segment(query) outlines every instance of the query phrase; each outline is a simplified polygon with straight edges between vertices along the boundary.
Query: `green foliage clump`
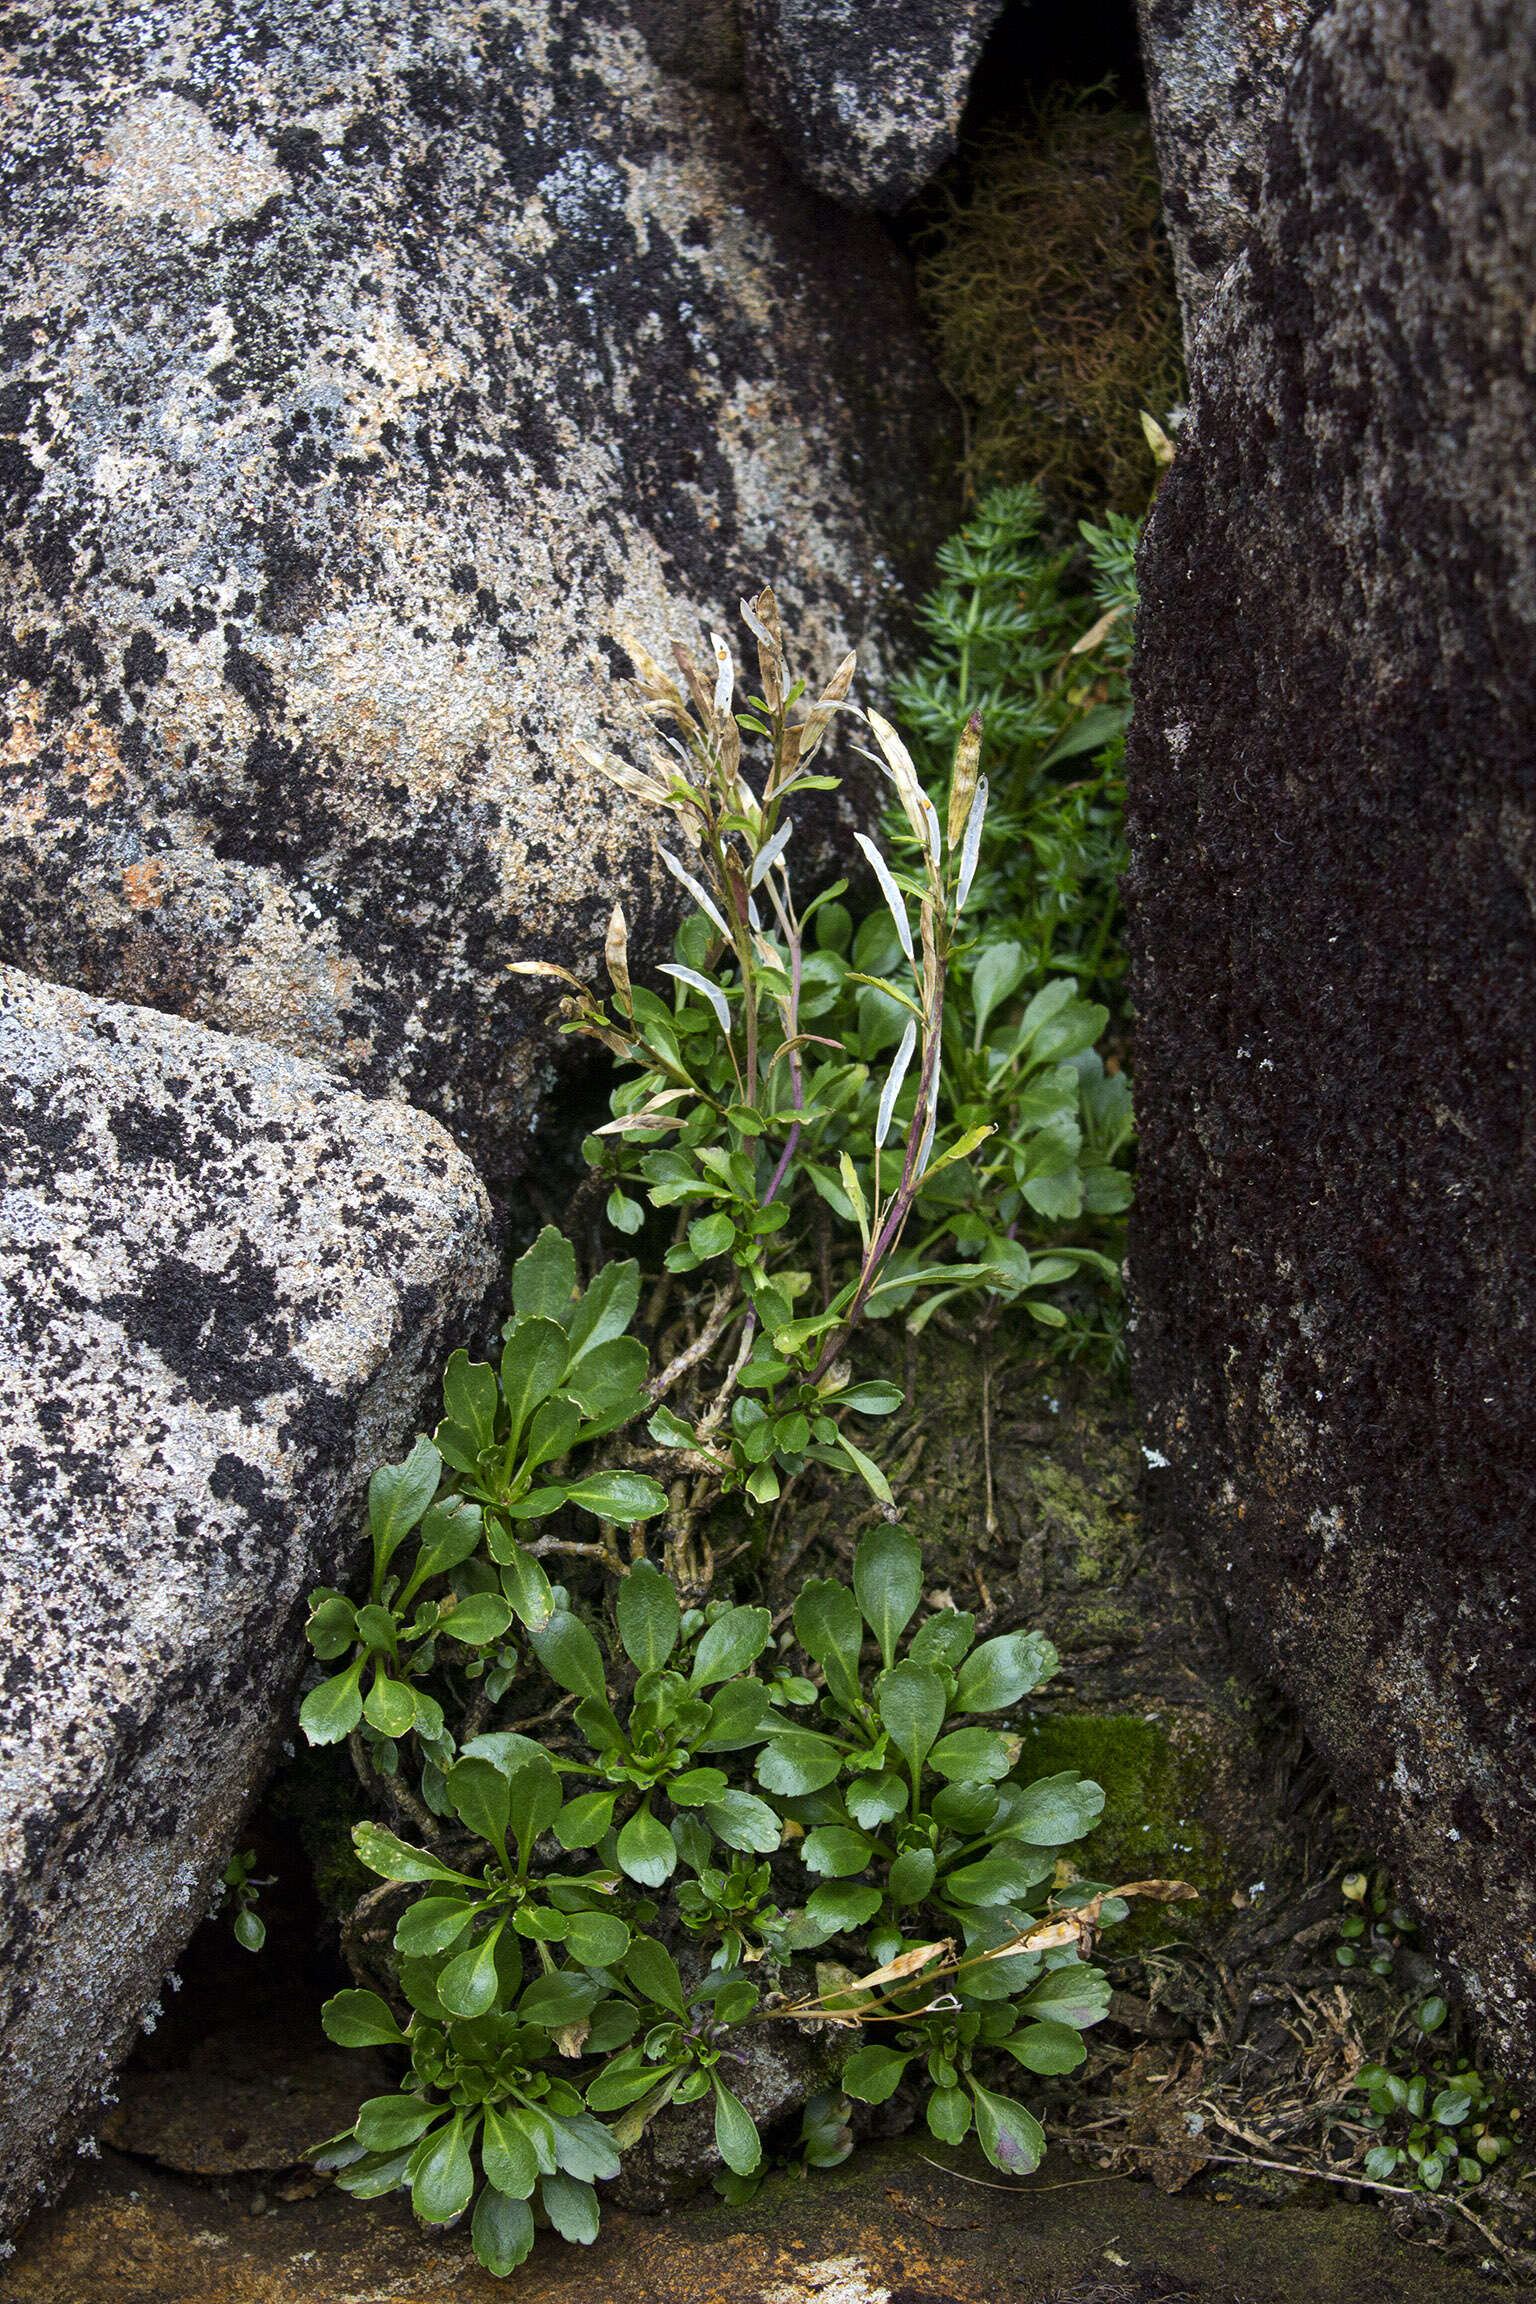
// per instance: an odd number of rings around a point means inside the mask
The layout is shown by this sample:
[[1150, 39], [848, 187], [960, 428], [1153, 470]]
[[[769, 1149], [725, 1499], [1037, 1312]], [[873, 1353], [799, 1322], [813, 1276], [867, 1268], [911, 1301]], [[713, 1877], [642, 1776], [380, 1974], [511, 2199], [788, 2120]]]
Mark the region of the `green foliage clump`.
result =
[[[634, 644], [642, 704], [657, 732], [647, 771], [594, 751], [590, 763], [673, 820], [664, 862], [691, 899], [661, 993], [632, 981], [623, 910], [609, 923], [604, 996], [550, 962], [524, 968], [564, 982], [564, 1029], [594, 1037], [619, 1061], [609, 1120], [584, 1146], [610, 1224], [653, 1260], [644, 1313], [639, 1260], [608, 1261], [583, 1282], [570, 1241], [549, 1226], [518, 1261], [496, 1358], [451, 1357], [436, 1431], [370, 1482], [371, 1573], [364, 1593], [314, 1592], [308, 1638], [329, 1672], [299, 1714], [311, 1745], [347, 1744], [370, 1813], [351, 1834], [372, 1886], [342, 1928], [357, 1987], [327, 2004], [331, 2037], [395, 2050], [402, 2079], [324, 2153], [342, 2186], [366, 2198], [404, 2187], [429, 2223], [468, 2214], [481, 2263], [506, 2273], [531, 2246], [535, 2204], [568, 2239], [595, 2236], [597, 2193], [665, 2105], [711, 2101], [725, 2186], [740, 2198], [761, 2172], [762, 2142], [735, 2086], [754, 2026], [813, 2024], [849, 2049], [837, 2082], [806, 2106], [796, 2161], [831, 2166], [851, 2148], [850, 2105], [920, 2084], [936, 2137], [975, 2135], [1000, 2171], [1034, 2167], [1042, 2131], [1003, 2080], [1072, 2070], [1108, 1990], [1085, 1956], [1125, 1901], [1057, 1862], [1101, 1814], [1103, 1791], [1071, 1765], [1032, 1781], [1010, 1716], [1056, 1669], [1049, 1642], [1023, 1631], [977, 1641], [976, 1619], [945, 1605], [924, 1617], [921, 1544], [903, 1530], [865, 1428], [901, 1404], [895, 1384], [856, 1381], [848, 1346], [860, 1322], [973, 1299], [986, 1319], [1015, 1304], [1069, 1350], [1111, 1334], [1132, 1122], [1125, 1078], [1096, 1052], [1117, 997], [1118, 756], [1131, 599], [1129, 522], [1084, 532], [1096, 570], [1093, 629], [1038, 541], [1039, 499], [1015, 490], [953, 543], [925, 615], [933, 649], [905, 690], [918, 758], [885, 718], [851, 703], [852, 657], [815, 693], [791, 669], [772, 591], [744, 604], [760, 685], [743, 697], [724, 641], [707, 676], [679, 649], [676, 679]], [[810, 1465], [861, 1478], [885, 1524], [859, 1545], [851, 1583], [808, 1581], [777, 1644], [767, 1610], [717, 1593], [709, 1531], [722, 1498], [744, 1515], [772, 1508]], [[879, 901], [856, 921], [841, 880], [801, 905], [790, 872], [794, 801], [835, 784], [816, 758], [839, 713], [863, 723], [894, 796], [885, 849], [858, 835]], [[578, 1597], [544, 1565], [558, 1556], [589, 1581]], [[983, 716], [1001, 805], [989, 822]]]
[[1050, 101], [1029, 124], [992, 130], [958, 164], [918, 247], [918, 293], [936, 342], [939, 370], [967, 413], [966, 474], [973, 490], [1029, 479], [1075, 505], [1140, 512], [1155, 473], [1137, 411], [1169, 409], [1183, 392], [1182, 332], [1161, 214], [1161, 186], [1145, 118], [1123, 108], [1101, 106], [1091, 91]]
[[[1515, 2149], [1507, 2126], [1521, 2117], [1500, 2088], [1484, 2079], [1466, 2057], [1435, 2053], [1434, 2043], [1451, 2014], [1447, 2000], [1436, 1991], [1418, 1999], [1410, 2023], [1416, 2045], [1411, 2055], [1360, 2066], [1349, 2086], [1366, 2094], [1364, 2123], [1379, 2134], [1364, 2156], [1364, 2174], [1370, 2182], [1431, 2193], [1475, 2187]], [[1417, 1932], [1416, 1917], [1395, 1898], [1389, 1877], [1361, 1872], [1346, 1874], [1341, 1884], [1343, 1907], [1334, 1959], [1347, 1970], [1364, 1960], [1376, 1976], [1391, 1977], [1396, 1947]]]
[[[1104, 1795], [1074, 1769], [1029, 1782], [1008, 1717], [1056, 1668], [1049, 1642], [1028, 1632], [977, 1641], [975, 1619], [946, 1606], [923, 1617], [921, 1546], [892, 1526], [862, 1540], [851, 1583], [808, 1581], [777, 1654], [766, 1609], [722, 1603], [686, 1610], [673, 1582], [641, 1556], [630, 1563], [608, 1611], [591, 1619], [536, 1566], [509, 1561], [508, 1508], [485, 1500], [504, 1483], [506, 1384], [471, 1462], [456, 1464], [430, 1441], [373, 1477], [369, 1515], [384, 1573], [353, 1627], [353, 1662], [304, 1706], [311, 1742], [351, 1732], [396, 1823], [360, 1822], [353, 1841], [394, 1915], [389, 1954], [365, 1982], [326, 2003], [330, 2038], [397, 2051], [402, 2077], [319, 2155], [344, 2188], [366, 2199], [403, 2187], [425, 2222], [448, 2223], [471, 2209], [475, 2253], [496, 2274], [511, 2271], [532, 2246], [534, 2199], [567, 2239], [590, 2242], [598, 2229], [597, 2191], [664, 2106], [711, 2099], [719, 2156], [738, 2185], [749, 2185], [763, 2159], [756, 2125], [733, 2085], [759, 2023], [836, 2025], [851, 2045], [839, 2083], [806, 2110], [801, 2158], [828, 2166], [846, 2150], [846, 2096], [881, 2102], [912, 2071], [927, 2082], [930, 2131], [953, 2142], [971, 2129], [1000, 2171], [1026, 2173], [1044, 2149], [1038, 2120], [999, 2085], [1001, 2072], [1062, 2073], [1083, 2060], [1079, 2033], [1107, 2012], [1108, 1983], [1084, 1958], [1096, 1929], [1125, 1916], [1123, 1900], [1091, 1882], [1056, 1889], [1057, 1859], [1099, 1816]], [[563, 1726], [541, 1742], [513, 1727], [484, 1727], [460, 1652], [499, 1643], [511, 1669], [554, 1695]], [[540, 1290], [566, 1267], [549, 1233], [519, 1266], [526, 1294], [567, 1341], [603, 1279], [567, 1304]], [[335, 1653], [338, 1595], [317, 1592], [309, 1632], [320, 1654]], [[374, 1644], [366, 1608], [398, 1621], [407, 1605], [419, 1612], [403, 1642]], [[436, 1632], [488, 1597], [475, 1639], [438, 1649]], [[791, 1961], [822, 1952], [812, 1990], [796, 1990]], [[463, 1411], [463, 1367], [445, 1388], [450, 1420]], [[378, 1688], [403, 1691], [384, 1700], [381, 1729], [365, 1709]]]

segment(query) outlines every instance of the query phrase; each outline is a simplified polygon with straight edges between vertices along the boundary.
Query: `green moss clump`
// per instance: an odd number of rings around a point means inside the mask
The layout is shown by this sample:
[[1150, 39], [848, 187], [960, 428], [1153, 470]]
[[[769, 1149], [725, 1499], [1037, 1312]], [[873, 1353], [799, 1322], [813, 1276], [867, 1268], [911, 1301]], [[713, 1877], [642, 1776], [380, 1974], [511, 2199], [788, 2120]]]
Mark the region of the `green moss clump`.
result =
[[1073, 1855], [1081, 1875], [1113, 1885], [1149, 1878], [1183, 1879], [1199, 1891], [1200, 1900], [1167, 1907], [1134, 1904], [1130, 1921], [1114, 1930], [1114, 1950], [1141, 1950], [1170, 1937], [1204, 1933], [1228, 1907], [1235, 1880], [1232, 1856], [1219, 1833], [1203, 1818], [1212, 1788], [1199, 1746], [1198, 1719], [1171, 1722], [1138, 1714], [1061, 1713], [1042, 1716], [1024, 1728], [1023, 1771], [1033, 1777], [1075, 1768], [1102, 1785], [1106, 1795], [1104, 1818]]
[[1139, 420], [1142, 408], [1161, 419], [1184, 392], [1180, 321], [1161, 214], [1161, 192], [1150, 132], [1140, 114], [1095, 102], [1099, 91], [1066, 92], [1049, 101], [1026, 125], [991, 131], [963, 161], [917, 251], [918, 294], [937, 341], [939, 371], [967, 413], [967, 485], [978, 493], [999, 483], [1033, 480], [1076, 510], [1139, 512], [1150, 494], [1157, 472]]

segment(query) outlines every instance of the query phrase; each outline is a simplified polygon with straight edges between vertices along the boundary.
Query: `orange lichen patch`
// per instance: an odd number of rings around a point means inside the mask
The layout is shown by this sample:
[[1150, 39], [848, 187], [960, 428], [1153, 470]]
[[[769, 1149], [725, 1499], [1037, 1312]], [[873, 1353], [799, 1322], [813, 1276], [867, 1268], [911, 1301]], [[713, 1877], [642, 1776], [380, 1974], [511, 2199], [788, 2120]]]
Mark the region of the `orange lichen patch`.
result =
[[161, 884], [164, 873], [163, 861], [156, 857], [125, 868], [122, 875], [122, 884], [126, 901], [133, 910], [157, 909], [162, 900]]

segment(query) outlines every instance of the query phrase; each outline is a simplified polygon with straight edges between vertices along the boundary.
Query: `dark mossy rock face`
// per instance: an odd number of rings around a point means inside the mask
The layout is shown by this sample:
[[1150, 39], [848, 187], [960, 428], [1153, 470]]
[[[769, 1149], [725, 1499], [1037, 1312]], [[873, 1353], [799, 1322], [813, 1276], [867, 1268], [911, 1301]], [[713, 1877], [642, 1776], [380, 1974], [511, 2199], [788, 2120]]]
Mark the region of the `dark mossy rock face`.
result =
[[1156, 1478], [1250, 1647], [1286, 1688], [1367, 1834], [1432, 1921], [1497, 2060], [1518, 2077], [1536, 2074], [1536, 1553], [1536, 1365], [1531, 1336], [1536, 1290], [1536, 519], [1529, 482], [1536, 418], [1530, 318], [1536, 299], [1536, 57], [1524, 8], [1346, 0], [1315, 28], [1273, 147], [1261, 236], [1227, 276], [1197, 342], [1191, 419], [1145, 544], [1130, 778], [1141, 1168], [1133, 1235], [1134, 1347]]
[[971, 76], [1005, 0], [740, 0], [747, 98], [807, 182], [851, 209], [894, 212], [920, 191], [954, 150]]
[[1224, 267], [1241, 251], [1258, 220], [1268, 144], [1308, 29], [1328, 0], [1159, 0], [1136, 0], [1148, 99], [1163, 185], [1164, 209], [1187, 335], [1191, 338]]
[[902, 261], [875, 226], [840, 218], [836, 234], [737, 100], [661, 72], [620, 0], [518, 0], [510, 6], [172, 5], [81, 3], [15, 20], [0, 297], [6, 371], [0, 410], [0, 956], [56, 980], [267, 1040], [432, 1110], [495, 1172], [515, 1173], [550, 1080], [549, 986], [506, 974], [512, 960], [551, 959], [600, 978], [604, 924], [622, 898], [640, 963], [669, 939], [678, 894], [655, 858], [656, 817], [581, 764], [572, 741], [602, 736], [626, 626], [657, 652], [713, 626], [739, 642], [739, 595], [771, 576], [813, 672], [858, 642], [875, 672], [884, 617], [943, 524], [928, 487], [943, 436]]

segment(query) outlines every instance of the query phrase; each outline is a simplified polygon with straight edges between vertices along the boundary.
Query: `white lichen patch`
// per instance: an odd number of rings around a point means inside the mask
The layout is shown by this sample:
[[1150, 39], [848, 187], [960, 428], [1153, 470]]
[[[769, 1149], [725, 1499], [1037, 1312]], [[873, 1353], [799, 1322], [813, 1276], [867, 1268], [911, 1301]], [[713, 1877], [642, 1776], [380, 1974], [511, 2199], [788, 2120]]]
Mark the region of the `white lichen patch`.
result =
[[268, 147], [253, 138], [237, 145], [220, 135], [204, 111], [182, 98], [162, 91], [131, 101], [109, 130], [103, 145], [103, 195], [108, 204], [126, 214], [171, 221], [197, 241], [206, 240], [219, 226], [256, 215], [269, 199], [292, 190], [290, 179]]

